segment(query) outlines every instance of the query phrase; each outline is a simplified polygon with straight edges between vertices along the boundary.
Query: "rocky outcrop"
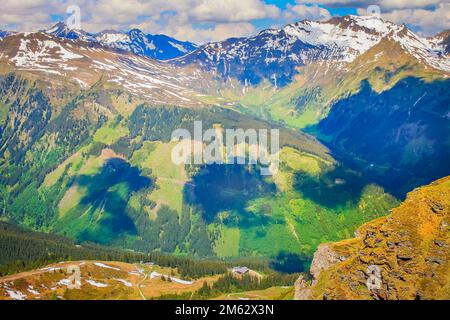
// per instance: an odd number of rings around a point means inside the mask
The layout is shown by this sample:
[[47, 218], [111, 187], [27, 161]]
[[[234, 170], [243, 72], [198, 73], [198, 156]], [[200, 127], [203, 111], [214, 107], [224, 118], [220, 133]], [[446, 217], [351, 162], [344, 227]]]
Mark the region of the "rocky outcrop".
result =
[[321, 271], [325, 269], [325, 270], [329, 268], [335, 264], [346, 260], [347, 256], [331, 249], [329, 244], [321, 244], [318, 248], [314, 255], [314, 264], [310, 267], [310, 272], [313, 277], [318, 277]]
[[401, 206], [393, 210], [391, 215], [375, 220], [364, 225], [357, 231], [357, 238], [320, 246], [316, 253], [311, 268], [313, 282], [309, 286], [302, 277], [296, 284], [295, 299], [407, 299], [450, 299], [450, 176], [411, 192]]
[[294, 285], [294, 300], [309, 300], [311, 297], [311, 290], [310, 286], [307, 281], [302, 274], [297, 280]]

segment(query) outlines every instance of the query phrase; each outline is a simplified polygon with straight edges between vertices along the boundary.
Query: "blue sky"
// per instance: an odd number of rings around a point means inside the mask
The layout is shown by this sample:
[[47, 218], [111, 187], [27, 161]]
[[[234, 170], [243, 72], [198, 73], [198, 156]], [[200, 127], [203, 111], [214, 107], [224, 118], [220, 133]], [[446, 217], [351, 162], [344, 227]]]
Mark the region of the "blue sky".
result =
[[79, 6], [81, 13], [81, 29], [92, 32], [98, 32], [105, 29], [128, 30], [132, 28], [139, 28], [146, 32], [154, 34], [161, 33], [183, 40], [187, 40], [199, 43], [221, 40], [226, 38], [252, 35], [266, 28], [280, 27], [288, 23], [299, 21], [304, 19], [325, 20], [337, 15], [356, 14], [366, 14], [366, 9], [370, 4], [379, 6], [382, 18], [399, 24], [404, 23], [417, 32], [424, 35], [430, 35], [446, 29], [450, 29], [450, 4], [448, 0], [309, 0], [142, 0], [2, 0], [2, 13], [0, 17], [0, 29], [23, 31], [32, 31], [47, 28], [54, 22], [63, 20], [67, 17], [66, 10], [69, 5]]
[[[356, 10], [357, 11], [355, 7], [348, 7], [344, 6], [338, 7], [333, 8], [322, 5], [320, 6], [325, 7], [330, 10], [332, 14], [341, 15], [352, 14], [356, 14]], [[265, 2], [268, 4], [272, 4], [284, 9], [285, 9], [287, 4], [295, 5], [297, 1], [293, 0], [266, 0]], [[305, 1], [303, 2], [306, 4], [309, 2]]]
[[[357, 7], [338, 6], [340, 7], [330, 7], [319, 4], [317, 5], [328, 10], [332, 16], [343, 16], [351, 14], [357, 14]], [[296, 5], [296, 0], [266, 0], [265, 3], [275, 5], [282, 10], [286, 10], [288, 4], [292, 6]], [[253, 21], [253, 24], [259, 29], [270, 28], [274, 23], [273, 19], [262, 19]], [[284, 21], [288, 23], [295, 21]], [[305, 5], [309, 5], [305, 0]]]

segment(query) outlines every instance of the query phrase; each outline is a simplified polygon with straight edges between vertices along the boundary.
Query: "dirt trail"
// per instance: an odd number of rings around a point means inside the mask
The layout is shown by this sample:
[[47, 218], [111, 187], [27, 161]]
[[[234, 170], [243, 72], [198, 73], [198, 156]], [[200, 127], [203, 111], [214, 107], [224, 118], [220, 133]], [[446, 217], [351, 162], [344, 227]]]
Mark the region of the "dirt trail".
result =
[[[143, 271], [145, 275], [145, 276], [140, 282], [139, 281], [137, 285], [138, 291], [142, 299], [143, 300], [147, 300], [147, 299], [144, 295], [141, 289], [141, 285], [145, 282], [148, 277], [148, 273], [144, 271]], [[139, 273], [139, 269], [136, 265], [136, 269]]]

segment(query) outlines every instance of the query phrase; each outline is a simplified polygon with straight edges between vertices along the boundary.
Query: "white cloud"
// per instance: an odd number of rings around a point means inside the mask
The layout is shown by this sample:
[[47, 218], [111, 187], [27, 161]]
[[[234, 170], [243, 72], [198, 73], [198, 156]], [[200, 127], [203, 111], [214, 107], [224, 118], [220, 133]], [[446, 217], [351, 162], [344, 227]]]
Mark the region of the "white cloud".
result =
[[380, 7], [381, 13], [381, 17], [386, 20], [399, 24], [405, 23], [407, 26], [412, 28], [417, 32], [423, 35], [431, 35], [446, 29], [450, 29], [450, 3], [446, 0], [313, 0], [301, 1], [297, 0], [297, 2], [318, 3], [332, 7], [356, 7], [359, 14], [366, 14], [366, 9], [372, 5], [376, 5]]
[[393, 10], [392, 12], [383, 14], [381, 18], [397, 23], [405, 23], [410, 26], [417, 28], [420, 34], [425, 35], [433, 35], [441, 31], [450, 29], [450, 3], [443, 3], [435, 10], [415, 9]]
[[256, 31], [255, 27], [250, 23], [246, 22], [242, 22], [238, 23], [224, 23], [216, 24], [212, 27], [203, 29], [195, 28], [191, 25], [184, 26], [178, 27], [176, 32], [174, 36], [179, 39], [188, 39], [193, 40], [197, 43], [205, 43], [207, 42], [224, 40], [233, 37], [241, 37], [248, 36], [252, 34]]
[[247, 22], [215, 23], [210, 23], [202, 26], [198, 26], [190, 21], [188, 17], [181, 15], [172, 16], [162, 15], [162, 20], [170, 19], [172, 23], [161, 25], [155, 24], [153, 20], [148, 20], [142, 23], [130, 25], [131, 27], [143, 30], [151, 30], [152, 33], [160, 33], [172, 36], [177, 39], [191, 41], [200, 44], [208, 42], [224, 40], [231, 37], [239, 37], [248, 36], [256, 32], [255, 28], [251, 23]]
[[443, 0], [308, 0], [306, 1], [301, 1], [304, 3], [315, 3], [327, 6], [336, 7], [355, 7], [361, 9], [366, 8], [371, 5], [379, 5], [382, 11], [389, 11], [395, 9], [405, 9], [420, 8], [424, 8], [437, 5], [444, 2]]
[[66, 8], [71, 4], [76, 4], [81, 8], [81, 27], [87, 31], [96, 32], [109, 28], [124, 30], [134, 27], [138, 27], [149, 33], [163, 33], [173, 36], [177, 36], [184, 40], [189, 40], [199, 42], [218, 40], [233, 36], [241, 36], [248, 35], [256, 30], [250, 22], [255, 19], [276, 18], [280, 15], [280, 9], [273, 5], [268, 5], [262, 0], [118, 0], [80, 0], [76, 1], [58, 0], [3, 0], [3, 11], [0, 17], [0, 28], [12, 28], [22, 31], [28, 31], [45, 28], [52, 24], [51, 14], [65, 15]]
[[228, 0], [224, 1], [220, 0], [201, 0], [199, 4], [192, 9], [192, 16], [198, 21], [232, 22], [247, 22], [255, 19], [272, 18], [278, 17], [280, 13], [280, 9], [273, 5], [268, 5], [259, 0]]
[[82, 28], [91, 32], [97, 32], [106, 29], [112, 28], [120, 30], [127, 30], [133, 27], [138, 27], [148, 33], [162, 33], [182, 39], [200, 43], [208, 41], [221, 40], [228, 37], [246, 36], [256, 31], [252, 22], [256, 19], [271, 19], [273, 24], [309, 19], [323, 20], [331, 17], [330, 11], [317, 4], [323, 4], [331, 6], [356, 6], [363, 9], [372, 4], [380, 5], [382, 12], [387, 18], [399, 23], [406, 22], [414, 25], [426, 33], [441, 29], [448, 28], [448, 7], [443, 6], [444, 0], [297, 0], [295, 4], [288, 4], [286, 9], [282, 11], [274, 5], [269, 5], [263, 0], [3, 0], [0, 18], [0, 29], [14, 29], [22, 31], [28, 31], [46, 28], [52, 24], [52, 15], [65, 16], [66, 8], [73, 3], [80, 6], [82, 19], [81, 24]]
[[66, 6], [61, 6], [61, 0], [3, 0], [0, 17], [0, 28], [7, 28], [11, 26], [20, 30], [30, 31], [47, 27], [51, 21], [50, 12], [57, 14], [64, 13]]
[[283, 13], [284, 18], [289, 21], [308, 19], [313, 20], [326, 20], [331, 18], [330, 12], [326, 9], [314, 4], [312, 5], [307, 5], [301, 4], [301, 1], [297, 0], [297, 5], [292, 5], [288, 4], [286, 9]]

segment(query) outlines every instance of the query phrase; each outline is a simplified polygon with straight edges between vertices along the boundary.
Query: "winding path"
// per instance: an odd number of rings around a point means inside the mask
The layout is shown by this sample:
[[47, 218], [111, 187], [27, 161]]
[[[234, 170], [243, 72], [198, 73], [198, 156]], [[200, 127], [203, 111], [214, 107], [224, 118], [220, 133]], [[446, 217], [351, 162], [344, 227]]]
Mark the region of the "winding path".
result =
[[[145, 272], [145, 270], [143, 271], [145, 275], [145, 276], [137, 285], [138, 291], [140, 295], [143, 300], [147, 300], [147, 299], [142, 292], [141, 288], [142, 282], [143, 284], [148, 277], [148, 273]], [[139, 268], [136, 266], [137, 271], [139, 272]]]

